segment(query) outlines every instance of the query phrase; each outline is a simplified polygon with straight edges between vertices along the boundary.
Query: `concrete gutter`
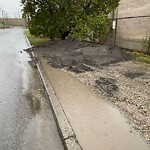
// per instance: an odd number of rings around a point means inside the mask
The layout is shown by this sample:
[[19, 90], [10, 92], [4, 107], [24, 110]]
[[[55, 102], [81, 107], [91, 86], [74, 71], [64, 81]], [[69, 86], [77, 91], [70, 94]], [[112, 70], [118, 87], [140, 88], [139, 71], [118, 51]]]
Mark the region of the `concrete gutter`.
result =
[[[52, 110], [57, 127], [58, 131], [59, 134], [63, 145], [65, 150], [82, 150], [82, 149], [76, 138], [75, 132], [74, 132], [72, 127], [62, 107], [62, 106], [59, 101], [56, 94], [55, 93], [52, 86], [45, 73], [40, 62], [38, 61], [36, 64], [37, 69], [44, 88], [46, 92], [47, 98], [49, 99]], [[31, 58], [34, 60], [32, 61], [36, 60], [35, 52], [31, 51]], [[32, 47], [27, 37], [25, 36], [27, 43], [29, 47]]]

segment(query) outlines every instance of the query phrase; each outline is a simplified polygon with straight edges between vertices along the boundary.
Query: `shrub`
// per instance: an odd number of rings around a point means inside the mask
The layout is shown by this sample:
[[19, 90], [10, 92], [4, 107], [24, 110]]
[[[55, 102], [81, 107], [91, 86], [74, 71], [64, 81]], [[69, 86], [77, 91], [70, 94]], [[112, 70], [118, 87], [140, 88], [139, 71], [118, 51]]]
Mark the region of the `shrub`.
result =
[[144, 47], [145, 47], [148, 54], [150, 54], [150, 36], [146, 36], [143, 40]]
[[107, 37], [109, 30], [109, 26], [110, 24], [108, 18], [108, 14], [114, 10], [119, 4], [119, 0], [82, 0], [78, 1], [74, 0], [42, 0], [44, 1], [38, 0], [22, 0], [23, 8], [23, 16], [27, 18], [29, 26], [30, 33], [34, 35], [38, 35], [47, 36], [51, 38], [52, 39], [64, 39], [68, 36], [75, 37], [81, 39], [81, 40], [87, 38], [92, 41], [94, 42], [98, 42], [102, 43]]

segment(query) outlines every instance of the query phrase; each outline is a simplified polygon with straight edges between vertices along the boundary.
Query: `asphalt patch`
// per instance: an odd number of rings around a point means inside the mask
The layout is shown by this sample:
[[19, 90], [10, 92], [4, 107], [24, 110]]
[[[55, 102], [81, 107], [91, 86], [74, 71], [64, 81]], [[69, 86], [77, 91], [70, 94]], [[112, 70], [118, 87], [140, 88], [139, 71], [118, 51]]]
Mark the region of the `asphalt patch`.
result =
[[113, 94], [119, 90], [119, 89], [117, 85], [115, 84], [117, 83], [116, 79], [108, 78], [100, 77], [98, 81], [97, 79], [95, 82], [96, 87], [100, 90], [104, 92], [109, 95], [115, 95]]
[[125, 77], [133, 79], [136, 78], [138, 78], [145, 75], [144, 73], [140, 72], [135, 72], [127, 71], [129, 72], [125, 72], [124, 76], [125, 74]]

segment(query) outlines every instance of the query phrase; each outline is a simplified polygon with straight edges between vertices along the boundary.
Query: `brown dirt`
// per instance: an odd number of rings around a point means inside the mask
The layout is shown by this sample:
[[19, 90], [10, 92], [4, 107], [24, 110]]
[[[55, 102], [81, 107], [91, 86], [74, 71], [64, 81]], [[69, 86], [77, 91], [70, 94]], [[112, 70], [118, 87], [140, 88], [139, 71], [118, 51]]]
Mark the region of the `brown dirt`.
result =
[[130, 60], [131, 58], [130, 56], [126, 54], [123, 50], [117, 47], [113, 48], [107, 45], [91, 44], [93, 43], [83, 42], [79, 42], [75, 40], [63, 40], [61, 41], [51, 41], [47, 43], [44, 45], [35, 47], [34, 50], [42, 50], [43, 54], [43, 55], [53, 67], [62, 68], [67, 67], [68, 70], [78, 73], [81, 73], [87, 71], [94, 71], [93, 67], [96, 67], [101, 68], [102, 66], [106, 66], [110, 64], [122, 61]]
[[113, 48], [107, 45], [102, 45], [85, 42], [79, 42], [75, 40], [67, 40], [63, 41], [51, 41], [42, 46], [34, 47], [33, 50], [38, 50], [51, 66], [62, 69], [70, 73], [86, 84], [91, 86], [95, 90], [106, 100], [114, 105], [122, 112], [129, 122], [137, 131], [143, 138], [150, 142], [150, 80], [150, 66], [145, 66], [145, 64], [137, 63], [130, 61], [132, 58], [120, 48], [116, 47]]

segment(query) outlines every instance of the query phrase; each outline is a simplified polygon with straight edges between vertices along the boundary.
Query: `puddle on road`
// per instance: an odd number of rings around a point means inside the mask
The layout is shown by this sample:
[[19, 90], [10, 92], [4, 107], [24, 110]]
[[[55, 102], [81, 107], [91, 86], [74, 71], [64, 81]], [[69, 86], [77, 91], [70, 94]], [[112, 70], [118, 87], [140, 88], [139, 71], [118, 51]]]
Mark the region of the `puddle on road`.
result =
[[40, 99], [35, 95], [33, 95], [29, 93], [25, 95], [26, 98], [29, 103], [32, 115], [34, 116], [40, 112], [41, 110], [41, 104]]

